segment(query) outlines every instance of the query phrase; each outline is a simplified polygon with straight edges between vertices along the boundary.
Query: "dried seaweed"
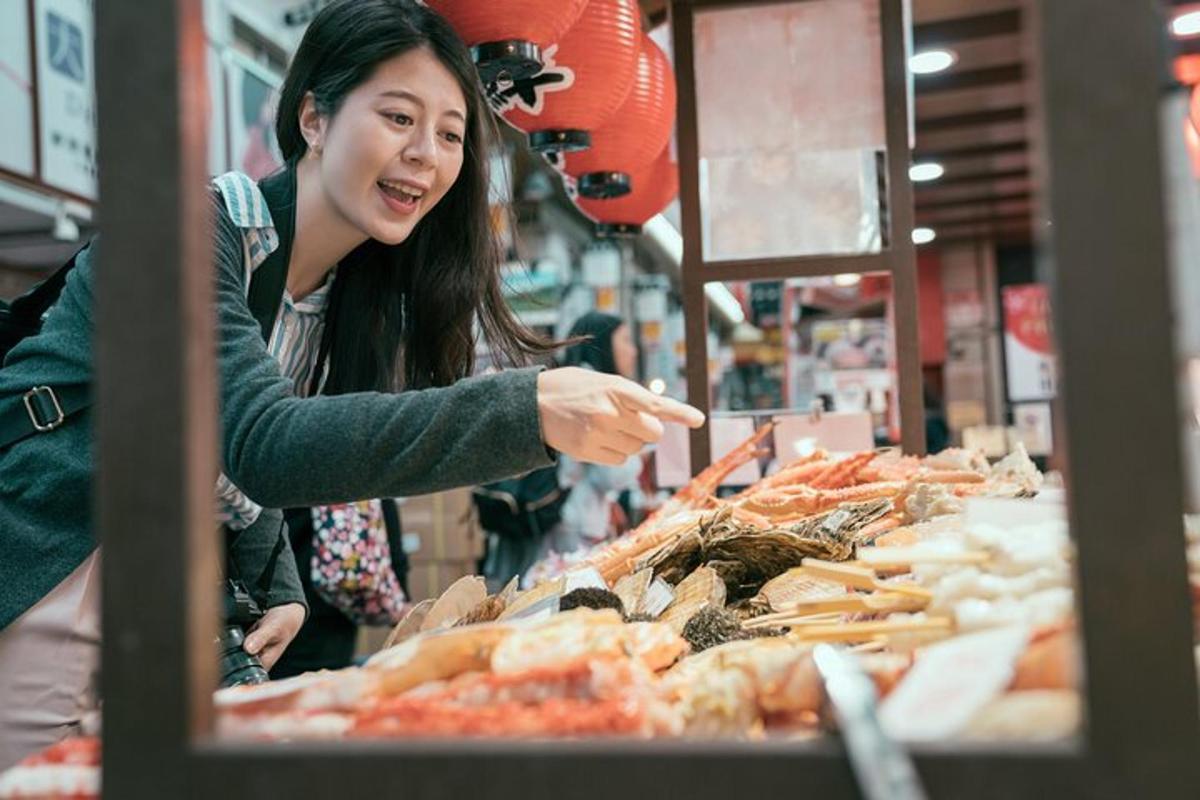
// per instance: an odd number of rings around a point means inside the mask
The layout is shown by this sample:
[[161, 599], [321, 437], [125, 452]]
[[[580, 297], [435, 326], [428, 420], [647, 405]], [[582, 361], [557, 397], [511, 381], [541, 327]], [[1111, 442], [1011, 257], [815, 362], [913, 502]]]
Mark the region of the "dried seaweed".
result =
[[728, 598], [736, 600], [755, 595], [766, 581], [800, 564], [803, 559], [809, 557], [832, 561], [844, 561], [852, 558], [857, 541], [855, 534], [865, 526], [889, 512], [893, 508], [890, 500], [880, 499], [863, 503], [847, 504], [831, 511], [809, 517], [787, 528], [764, 529], [735, 520], [730, 509], [724, 509], [700, 520], [695, 529], [645, 558], [639, 567], [650, 567], [669, 583], [676, 584], [703, 564], [712, 567], [726, 583]]
[[559, 603], [559, 611], [565, 611], [580, 607], [595, 609], [611, 608], [617, 610], [622, 616], [626, 615], [624, 605], [620, 597], [611, 591], [605, 589], [590, 587], [583, 587], [571, 591], [562, 596]]
[[783, 633], [782, 629], [772, 628], [764, 628], [756, 630], [743, 629], [739, 615], [728, 609], [708, 607], [701, 610], [691, 617], [685, 625], [681, 635], [691, 646], [694, 653], [732, 641], [778, 635]]

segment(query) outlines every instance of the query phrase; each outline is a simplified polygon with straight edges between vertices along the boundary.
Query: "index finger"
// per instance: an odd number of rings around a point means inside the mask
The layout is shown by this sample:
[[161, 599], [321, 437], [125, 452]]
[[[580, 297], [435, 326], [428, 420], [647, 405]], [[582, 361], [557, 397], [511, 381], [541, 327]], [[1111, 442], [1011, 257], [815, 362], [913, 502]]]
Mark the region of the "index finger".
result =
[[628, 408], [623, 408], [627, 413], [622, 414], [619, 423], [619, 430], [635, 437], [647, 444], [659, 441], [663, 435], [664, 431], [663, 424], [654, 416], [646, 412]]
[[670, 398], [657, 395], [635, 384], [625, 395], [625, 405], [632, 410], [643, 411], [665, 422], [681, 423], [690, 428], [698, 428], [704, 424], [705, 416], [701, 411], [689, 405]]

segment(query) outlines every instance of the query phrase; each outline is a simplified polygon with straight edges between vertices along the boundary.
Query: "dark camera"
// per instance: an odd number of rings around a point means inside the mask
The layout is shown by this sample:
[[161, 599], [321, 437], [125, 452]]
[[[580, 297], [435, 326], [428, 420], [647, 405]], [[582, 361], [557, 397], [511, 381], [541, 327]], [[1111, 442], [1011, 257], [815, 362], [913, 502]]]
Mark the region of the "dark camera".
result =
[[231, 686], [266, 683], [269, 679], [268, 674], [258, 657], [249, 653], [244, 649], [245, 631], [252, 627], [263, 616], [263, 612], [242, 582], [238, 580], [227, 579], [223, 587], [225, 611], [224, 618], [225, 622], [216, 641], [219, 657], [219, 686], [223, 688]]

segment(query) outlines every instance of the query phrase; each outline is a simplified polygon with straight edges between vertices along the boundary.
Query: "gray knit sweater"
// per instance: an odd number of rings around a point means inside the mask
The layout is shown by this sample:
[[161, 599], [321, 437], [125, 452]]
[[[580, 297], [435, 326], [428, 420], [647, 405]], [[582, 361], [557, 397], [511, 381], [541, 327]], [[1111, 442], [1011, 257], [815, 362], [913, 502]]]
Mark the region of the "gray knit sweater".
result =
[[[222, 466], [225, 474], [251, 498], [269, 509], [424, 493], [501, 479], [551, 463], [540, 433], [536, 399], [536, 369], [524, 369], [462, 380], [452, 386], [398, 394], [364, 393], [298, 398], [266, 349], [259, 326], [246, 304], [245, 273], [240, 262], [217, 259], [218, 344]], [[93, 460], [92, 414], [85, 410], [56, 431], [32, 437], [0, 452], [0, 630], [8, 625], [69, 575], [97, 547], [91, 524]], [[99, 243], [81, 254], [41, 333], [14, 347], [0, 372], [0, 407], [21, 402], [20, 395], [34, 385], [65, 385], [91, 380], [93, 252]], [[288, 546], [280, 512], [269, 511], [241, 535], [232, 555], [243, 578], [254, 583], [280, 542]], [[273, 584], [260, 600], [269, 605], [304, 601], [290, 548], [277, 557]]]

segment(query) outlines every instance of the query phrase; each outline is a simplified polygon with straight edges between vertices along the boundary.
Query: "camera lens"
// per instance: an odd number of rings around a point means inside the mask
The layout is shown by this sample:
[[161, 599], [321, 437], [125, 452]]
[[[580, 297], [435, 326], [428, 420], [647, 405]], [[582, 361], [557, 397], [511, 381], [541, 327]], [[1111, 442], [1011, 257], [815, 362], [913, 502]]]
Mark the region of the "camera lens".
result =
[[217, 639], [219, 658], [220, 687], [224, 688], [232, 686], [264, 683], [269, 680], [269, 676], [258, 657], [247, 652], [244, 648], [245, 637], [241, 628], [237, 626], [228, 626], [223, 628]]

